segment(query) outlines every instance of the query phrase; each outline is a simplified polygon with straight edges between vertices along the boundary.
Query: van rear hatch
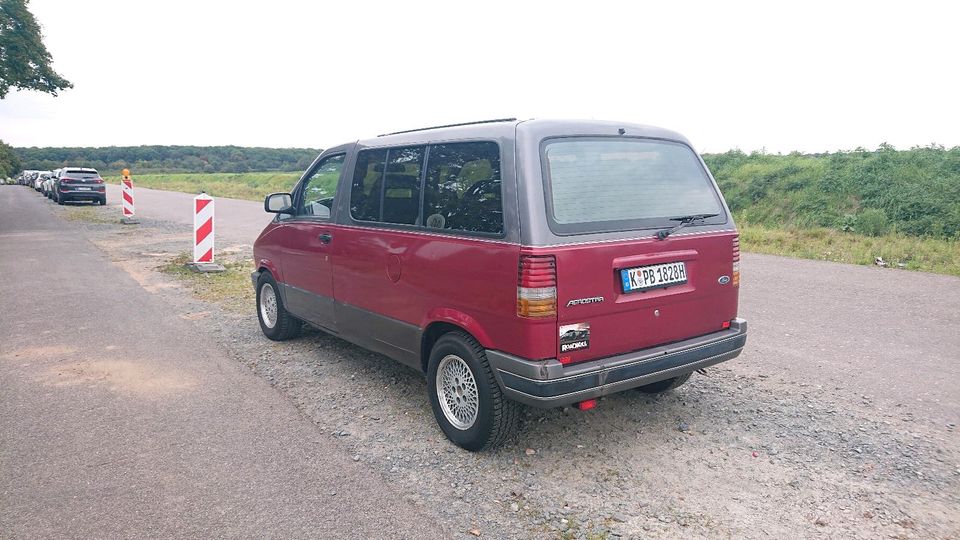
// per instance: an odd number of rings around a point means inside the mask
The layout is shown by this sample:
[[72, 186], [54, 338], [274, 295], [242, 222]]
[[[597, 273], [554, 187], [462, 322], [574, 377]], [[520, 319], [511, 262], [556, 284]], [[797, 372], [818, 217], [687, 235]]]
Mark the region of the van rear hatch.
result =
[[556, 262], [557, 318], [557, 357], [563, 363], [573, 363], [630, 352], [720, 331], [737, 315], [739, 278], [739, 240], [719, 192], [696, 153], [684, 143], [654, 139], [622, 137], [567, 137], [543, 142], [543, 167], [549, 227], [567, 243], [549, 249]]

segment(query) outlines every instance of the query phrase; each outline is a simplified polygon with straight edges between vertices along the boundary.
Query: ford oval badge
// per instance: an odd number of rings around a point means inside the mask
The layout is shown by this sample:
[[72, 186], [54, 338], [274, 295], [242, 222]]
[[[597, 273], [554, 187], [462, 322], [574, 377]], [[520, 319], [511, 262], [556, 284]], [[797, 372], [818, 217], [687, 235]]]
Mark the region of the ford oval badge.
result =
[[722, 276], [718, 278], [718, 283], [722, 285], [727, 285], [730, 281], [730, 277], [726, 275]]

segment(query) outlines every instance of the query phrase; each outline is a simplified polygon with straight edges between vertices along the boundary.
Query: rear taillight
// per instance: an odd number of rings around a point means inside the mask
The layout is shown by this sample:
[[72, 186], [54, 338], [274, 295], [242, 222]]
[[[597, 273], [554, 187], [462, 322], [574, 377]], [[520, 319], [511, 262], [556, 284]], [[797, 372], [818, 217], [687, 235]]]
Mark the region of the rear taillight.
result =
[[98, 184], [102, 184], [105, 182], [101, 179], [99, 178], [95, 180], [94, 179], [94, 183]]
[[732, 267], [732, 282], [733, 286], [738, 287], [740, 283], [740, 249], [739, 236], [734, 236], [732, 242], [732, 258], [733, 262]]
[[537, 318], [556, 317], [557, 313], [556, 265], [555, 256], [546, 256], [521, 255], [519, 263], [517, 299], [517, 314], [522, 317]]

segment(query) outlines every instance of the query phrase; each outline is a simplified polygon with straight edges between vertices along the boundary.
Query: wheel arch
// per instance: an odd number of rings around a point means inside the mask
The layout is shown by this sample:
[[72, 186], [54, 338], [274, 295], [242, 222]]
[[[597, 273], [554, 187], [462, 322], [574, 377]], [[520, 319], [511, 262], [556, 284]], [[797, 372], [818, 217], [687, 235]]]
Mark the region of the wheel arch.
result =
[[421, 334], [420, 352], [422, 372], [427, 372], [430, 353], [435, 342], [446, 333], [457, 331], [463, 332], [469, 335], [485, 348], [490, 348], [491, 340], [478, 322], [468, 315], [452, 308], [438, 308], [430, 312], [427, 317], [427, 322], [420, 327], [425, 328]]
[[268, 259], [260, 259], [257, 263], [257, 270], [261, 272], [265, 271], [269, 272], [278, 283], [283, 282], [282, 275], [279, 270], [279, 267], [270, 260]]

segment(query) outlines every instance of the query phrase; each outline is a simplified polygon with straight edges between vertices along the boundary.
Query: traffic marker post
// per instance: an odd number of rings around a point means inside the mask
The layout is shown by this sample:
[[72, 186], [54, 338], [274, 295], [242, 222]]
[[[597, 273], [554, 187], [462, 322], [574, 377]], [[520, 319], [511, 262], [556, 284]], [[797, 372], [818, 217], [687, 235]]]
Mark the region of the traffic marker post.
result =
[[214, 207], [214, 199], [204, 192], [194, 198], [193, 261], [186, 265], [197, 272], [225, 272], [225, 267], [214, 262], [215, 234]]
[[129, 169], [123, 169], [121, 172], [122, 176], [121, 181], [122, 216], [121, 219], [121, 224], [138, 224], [139, 220], [135, 216], [135, 207], [134, 200], [133, 185]]

